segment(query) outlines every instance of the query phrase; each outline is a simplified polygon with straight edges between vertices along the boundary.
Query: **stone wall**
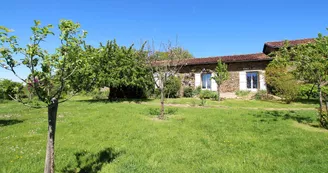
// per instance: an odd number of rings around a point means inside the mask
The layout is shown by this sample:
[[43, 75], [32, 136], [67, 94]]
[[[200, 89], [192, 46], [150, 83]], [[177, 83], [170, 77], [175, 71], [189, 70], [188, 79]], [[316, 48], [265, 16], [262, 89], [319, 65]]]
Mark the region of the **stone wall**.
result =
[[[229, 79], [222, 84], [221, 87], [221, 92], [234, 92], [238, 90], [239, 90], [239, 71], [250, 70], [265, 70], [265, 69], [270, 62], [271, 61], [255, 61], [251, 62], [239, 62], [227, 63], [228, 67], [229, 75]], [[206, 65], [199, 65], [185, 66], [180, 70], [180, 74], [179, 74], [182, 84], [181, 95], [183, 92], [183, 88], [189, 86], [194, 88], [195, 84], [195, 73], [200, 73], [203, 71], [210, 72], [214, 72], [216, 67], [216, 64], [210, 64]]]
[[223, 92], [234, 92], [238, 90], [239, 90], [239, 73], [237, 72], [229, 72], [229, 79], [225, 81], [221, 84], [220, 91]]

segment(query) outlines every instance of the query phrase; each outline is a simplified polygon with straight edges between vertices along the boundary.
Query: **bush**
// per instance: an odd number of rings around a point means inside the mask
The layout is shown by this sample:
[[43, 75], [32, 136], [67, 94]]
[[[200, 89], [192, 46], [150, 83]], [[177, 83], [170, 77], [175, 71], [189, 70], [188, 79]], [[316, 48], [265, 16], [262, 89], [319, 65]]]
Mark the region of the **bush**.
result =
[[199, 86], [194, 90], [193, 91], [193, 96], [198, 96], [200, 93], [202, 91], [200, 86]]
[[184, 96], [185, 97], [193, 97], [193, 88], [191, 87], [187, 87], [185, 88], [184, 89], [184, 94], [183, 92]]
[[242, 96], [246, 96], [251, 92], [247, 90], [239, 90], [235, 92], [236, 95], [242, 97]]
[[97, 89], [96, 91], [95, 89], [92, 93], [92, 99], [97, 100], [101, 100], [108, 99], [109, 91], [101, 91]]
[[288, 104], [295, 100], [297, 98], [299, 89], [299, 85], [295, 79], [290, 75], [291, 76], [288, 75], [281, 77], [281, 81], [276, 82], [276, 86], [275, 86], [277, 91], [277, 95], [283, 98], [284, 101]]
[[202, 90], [199, 95], [199, 98], [204, 99], [212, 99], [217, 100], [218, 96], [217, 93], [209, 90]]
[[178, 77], [172, 76], [170, 76], [166, 82], [165, 85], [164, 94], [166, 98], [175, 98], [179, 97], [180, 94], [179, 94], [181, 86], [181, 81]]
[[254, 99], [257, 100], [268, 100], [269, 98], [266, 90], [261, 90], [257, 91], [258, 92], [254, 95]]
[[[312, 98], [316, 99], [319, 98], [318, 89], [316, 85], [314, 87], [313, 84], [302, 84], [304, 85], [300, 85], [298, 95], [299, 93], [299, 97], [304, 98], [310, 99]], [[322, 87], [321, 89], [323, 93], [328, 93], [328, 87]]]
[[[149, 108], [148, 110], [148, 114], [151, 115], [156, 116], [160, 115], [160, 109], [158, 108]], [[164, 110], [164, 114], [167, 115], [172, 115], [177, 114], [175, 113], [179, 110], [176, 108], [167, 108], [165, 109]]]
[[22, 84], [17, 82], [12, 81], [7, 79], [4, 79], [0, 80], [0, 99], [4, 99], [11, 100], [11, 97], [10, 99], [9, 95], [15, 98], [20, 97], [27, 97], [23, 91], [23, 87], [24, 88]]

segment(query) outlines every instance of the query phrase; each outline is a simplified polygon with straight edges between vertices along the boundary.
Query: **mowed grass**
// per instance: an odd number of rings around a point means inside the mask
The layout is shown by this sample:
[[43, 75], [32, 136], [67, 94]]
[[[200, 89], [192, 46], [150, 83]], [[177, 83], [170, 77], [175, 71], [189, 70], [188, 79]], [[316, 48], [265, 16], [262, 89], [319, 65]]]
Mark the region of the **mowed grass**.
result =
[[[281, 101], [272, 100], [272, 101], [249, 100], [235, 99], [226, 99], [220, 102], [208, 99], [206, 99], [206, 102], [204, 106], [216, 106], [234, 108], [255, 108], [259, 109], [278, 108], [289, 109], [306, 108], [317, 108], [319, 103], [320, 102], [313, 100], [309, 100], [311, 101], [304, 100], [297, 102], [292, 102], [291, 104], [287, 104]], [[178, 98], [174, 99], [172, 98], [170, 99], [166, 99], [166, 103], [175, 104], [186, 104], [192, 106], [196, 106], [200, 105], [201, 101], [201, 99], [197, 98]], [[148, 100], [149, 103], [158, 103], [159, 99]]]
[[[150, 108], [157, 108], [156, 101], [148, 101], [155, 104], [117, 103], [81, 101], [76, 99], [60, 105], [58, 112], [55, 150], [56, 154], [56, 172], [63, 172], [66, 167], [77, 167], [76, 153], [85, 153], [96, 154], [110, 147], [115, 156], [107, 163], [102, 164], [101, 172], [224, 172], [325, 172], [328, 168], [328, 135], [327, 130], [315, 128], [300, 122], [315, 124], [317, 116], [315, 110], [283, 111], [207, 108], [178, 107], [170, 108], [178, 111], [173, 115], [169, 115], [167, 120], [163, 121], [155, 120], [149, 113]], [[42, 172], [44, 164], [47, 128], [47, 109], [32, 109], [14, 102], [0, 103], [0, 172]], [[262, 107], [266, 103], [258, 101], [258, 106]], [[280, 103], [269, 103], [279, 108]], [[238, 101], [233, 104], [237, 108]], [[246, 104], [240, 101], [240, 105]]]

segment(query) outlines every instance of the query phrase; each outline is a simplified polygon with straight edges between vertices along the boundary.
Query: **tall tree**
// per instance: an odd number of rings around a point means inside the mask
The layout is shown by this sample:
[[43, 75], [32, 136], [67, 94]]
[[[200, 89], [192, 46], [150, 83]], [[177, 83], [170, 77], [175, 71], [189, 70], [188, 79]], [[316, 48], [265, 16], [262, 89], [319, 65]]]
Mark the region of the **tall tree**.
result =
[[153, 79], [155, 86], [159, 89], [160, 93], [160, 104], [161, 106], [160, 111], [160, 115], [157, 117], [160, 119], [165, 119], [164, 110], [164, 99], [165, 95], [164, 94], [167, 82], [169, 80], [170, 76], [175, 76], [185, 64], [184, 65], [184, 60], [190, 58], [189, 56], [186, 56], [185, 50], [177, 46], [174, 47], [169, 41], [167, 44], [163, 44], [161, 45], [159, 50], [155, 50], [154, 44], [151, 46], [148, 45], [148, 49], [147, 62], [148, 66], [151, 71]]
[[218, 95], [218, 102], [220, 102], [220, 89], [221, 85], [224, 81], [228, 79], [229, 74], [228, 72], [227, 65], [220, 60], [222, 59], [219, 59], [217, 63], [217, 65], [214, 73], [215, 75], [211, 78], [216, 82], [218, 87], [217, 91]]
[[[41, 25], [40, 21], [34, 21], [34, 25], [32, 28], [32, 35], [30, 38], [30, 43], [24, 47], [20, 47], [17, 41], [17, 37], [12, 35], [10, 30], [5, 27], [0, 27], [0, 62], [2, 67], [12, 72], [21, 80], [29, 86], [32, 92], [36, 94], [39, 100], [45, 103], [45, 106], [48, 110], [48, 137], [44, 173], [53, 173], [55, 170], [55, 154], [54, 149], [58, 104], [66, 100], [59, 100], [64, 90], [67, 86], [66, 80], [81, 66], [81, 59], [83, 59], [83, 40], [86, 36], [86, 32], [80, 30], [80, 24], [67, 20], [61, 20], [59, 24], [60, 33], [59, 37], [61, 44], [56, 50], [55, 54], [50, 54], [41, 48], [41, 44], [49, 35], [53, 35], [55, 34], [51, 31], [52, 25], [42, 26]], [[30, 70], [30, 74], [27, 79], [23, 79], [16, 73], [15, 68], [20, 65], [23, 65]], [[15, 100], [31, 107], [41, 107], [39, 106], [31, 105], [27, 102], [19, 98], [11, 97]], [[16, 54], [20, 54], [25, 57], [19, 61], [14, 57]]]
[[[318, 90], [320, 109], [319, 107], [320, 118], [320, 122], [323, 127], [324, 125], [324, 119], [325, 119], [323, 111], [324, 104], [323, 103], [323, 98], [322, 87], [328, 85], [328, 37], [321, 34], [320, 33], [313, 43], [304, 44], [293, 47], [289, 47], [287, 43], [284, 47], [274, 54], [275, 58], [276, 58], [275, 63], [287, 64], [292, 68], [288, 69], [293, 72], [298, 80], [304, 81], [306, 83], [313, 84], [317, 86]], [[328, 111], [327, 105], [325, 110]]]
[[143, 47], [139, 50], [134, 49], [132, 44], [131, 47], [119, 46], [114, 39], [113, 41], [109, 41], [105, 44], [100, 44], [100, 48], [97, 48], [97, 52], [93, 59], [89, 62], [94, 68], [96, 74], [99, 74], [97, 78], [98, 79], [96, 83], [98, 88], [105, 87], [109, 87], [110, 89], [109, 99], [130, 98], [138, 98], [145, 97], [145, 92], [149, 89], [152, 83], [151, 79], [151, 74], [147, 68], [145, 58], [139, 55], [143, 54]]

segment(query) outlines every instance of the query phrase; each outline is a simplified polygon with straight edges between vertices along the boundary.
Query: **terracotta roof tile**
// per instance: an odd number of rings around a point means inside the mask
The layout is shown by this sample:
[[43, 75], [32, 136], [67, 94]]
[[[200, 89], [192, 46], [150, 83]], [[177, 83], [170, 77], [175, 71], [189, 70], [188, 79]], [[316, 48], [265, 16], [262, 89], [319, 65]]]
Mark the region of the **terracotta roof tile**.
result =
[[197, 58], [189, 59], [182, 61], [187, 65], [192, 65], [209, 64], [216, 64], [219, 59], [221, 59], [223, 63], [224, 62], [238, 62], [253, 61], [257, 61], [272, 60], [272, 58], [268, 56], [263, 53], [257, 53], [253, 54], [247, 54], [237, 55], [221, 56], [211, 57], [201, 58]]
[[[308, 38], [306, 39], [290, 40], [288, 40], [288, 42], [290, 46], [294, 46], [300, 44], [302, 44], [311, 43], [315, 41], [314, 38]], [[278, 48], [283, 46], [285, 42], [285, 40], [283, 41], [277, 41], [271, 42], [267, 42], [264, 44], [270, 47], [277, 48]]]

